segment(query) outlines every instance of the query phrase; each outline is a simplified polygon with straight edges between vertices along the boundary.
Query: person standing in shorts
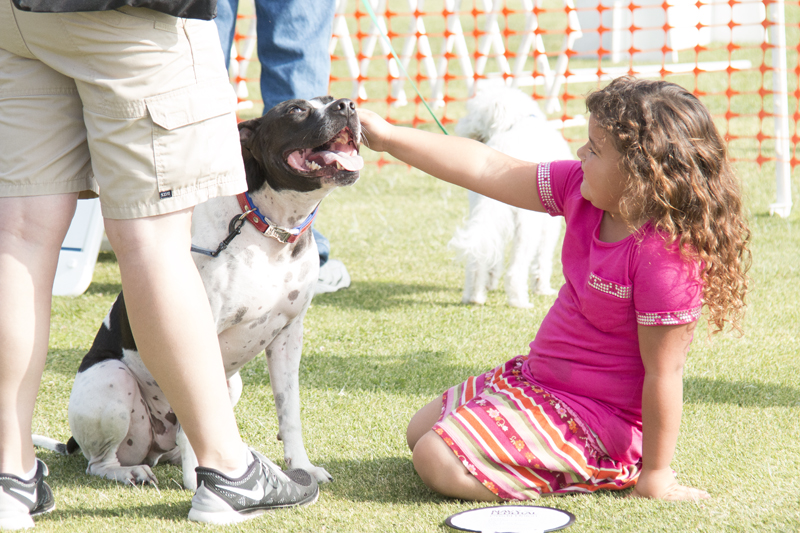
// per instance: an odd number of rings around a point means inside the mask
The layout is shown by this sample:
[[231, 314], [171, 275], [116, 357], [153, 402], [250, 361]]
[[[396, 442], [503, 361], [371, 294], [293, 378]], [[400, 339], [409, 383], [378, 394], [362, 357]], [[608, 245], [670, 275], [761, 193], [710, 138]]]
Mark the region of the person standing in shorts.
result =
[[[33, 411], [48, 350], [52, 289], [59, 252], [80, 196], [99, 194], [107, 236], [117, 256], [130, 323], [143, 360], [164, 391], [196, 453], [204, 478], [193, 500], [191, 520], [230, 524], [252, 517], [272, 507], [314, 502], [319, 494], [316, 482], [302, 472], [285, 472], [242, 443], [230, 403], [215, 328], [206, 293], [190, 253], [192, 207], [212, 197], [237, 194], [247, 189], [235, 117], [235, 97], [227, 78], [214, 22], [178, 17], [144, 8], [123, 7], [115, 10], [72, 13], [35, 13], [18, 10], [9, 0], [0, 0], [0, 387], [0, 530], [33, 527], [32, 516], [54, 509], [53, 493], [44, 481], [48, 468], [35, 457], [31, 436]], [[245, 489], [261, 488], [262, 497], [241, 504], [224, 493], [229, 483]]]

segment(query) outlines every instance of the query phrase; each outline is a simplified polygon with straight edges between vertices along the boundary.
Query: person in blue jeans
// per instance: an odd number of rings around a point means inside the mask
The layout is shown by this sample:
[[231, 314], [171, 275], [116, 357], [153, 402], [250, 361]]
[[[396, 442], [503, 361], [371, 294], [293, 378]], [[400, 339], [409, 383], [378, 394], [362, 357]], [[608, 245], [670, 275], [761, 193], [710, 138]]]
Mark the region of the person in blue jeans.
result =
[[[307, 99], [327, 94], [331, 67], [329, 54], [336, 0], [254, 0], [256, 9], [257, 51], [261, 69], [260, 86], [264, 108], [262, 114], [280, 102], [295, 98]], [[320, 257], [320, 272], [316, 292], [331, 292], [349, 286], [350, 278], [344, 265], [336, 260], [329, 261], [330, 242], [314, 228], [313, 230]], [[239, 0], [218, 0], [216, 21], [227, 69], [232, 51]]]

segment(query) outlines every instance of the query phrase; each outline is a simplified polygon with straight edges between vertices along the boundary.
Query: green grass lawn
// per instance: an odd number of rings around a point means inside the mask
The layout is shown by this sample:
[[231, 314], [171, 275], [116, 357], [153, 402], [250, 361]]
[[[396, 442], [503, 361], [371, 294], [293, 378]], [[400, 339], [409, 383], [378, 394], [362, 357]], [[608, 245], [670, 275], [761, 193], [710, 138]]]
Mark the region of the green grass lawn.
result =
[[[368, 165], [357, 184], [329, 195], [318, 218], [318, 228], [331, 240], [333, 256], [345, 262], [353, 278], [351, 289], [315, 297], [305, 323], [306, 339], [300, 379], [304, 433], [311, 460], [326, 467], [335, 481], [322, 487], [319, 503], [303, 509], [278, 511], [233, 529], [248, 531], [445, 531], [444, 518], [476, 504], [444, 499], [429, 491], [414, 472], [404, 438], [406, 423], [416, 410], [451, 385], [525, 351], [554, 297], [533, 296], [534, 310], [519, 310], [506, 307], [503, 293], [493, 293], [485, 307], [460, 305], [462, 272], [445, 245], [466, 212], [466, 192], [400, 165]], [[744, 338], [725, 333], [708, 340], [703, 330], [698, 333], [687, 364], [683, 426], [673, 466], [683, 482], [709, 490], [713, 499], [699, 504], [630, 500], [616, 493], [543, 499], [537, 504], [567, 509], [578, 517], [570, 531], [800, 531], [800, 359], [800, 290], [800, 211], [785, 219], [767, 216], [770, 193], [759, 172], [745, 172], [753, 240], [752, 290]], [[51, 468], [50, 482], [58, 499], [57, 511], [36, 520], [40, 531], [176, 531], [209, 529], [186, 521], [192, 493], [180, 489], [181, 472], [175, 466], [156, 466], [159, 487], [132, 488], [86, 475], [84, 457], [61, 457], [46, 451], [39, 454]], [[91, 287], [81, 298], [55, 298], [50, 353], [35, 418], [35, 432], [68, 439], [67, 403], [75, 371], [120, 286], [117, 265], [112, 254], [102, 254]], [[244, 395], [236, 410], [243, 439], [273, 458], [283, 457], [264, 357], [243, 368]], [[554, 286], [564, 281], [557, 273]]]
[[[315, 297], [305, 321], [305, 346], [300, 377], [304, 436], [311, 461], [328, 469], [335, 481], [322, 487], [319, 502], [307, 508], [283, 510], [227, 530], [329, 532], [426, 532], [447, 530], [443, 519], [477, 504], [444, 499], [429, 491], [415, 474], [405, 442], [405, 427], [414, 412], [448, 387], [526, 351], [554, 297], [533, 296], [533, 310], [507, 308], [504, 293], [492, 293], [485, 307], [465, 306], [460, 303], [463, 273], [446, 244], [467, 212], [466, 192], [401, 165], [368, 165], [355, 186], [335, 192], [324, 201], [316, 227], [332, 241], [332, 256], [343, 261], [352, 275], [351, 289]], [[800, 218], [800, 169], [795, 170], [793, 181], [795, 211], [787, 220], [769, 216], [769, 205], [774, 199], [774, 166], [740, 163], [753, 235], [752, 288], [743, 338], [728, 333], [710, 338], [699, 327], [685, 373], [684, 420], [673, 465], [683, 482], [708, 490], [713, 499], [698, 504], [632, 500], [619, 493], [545, 498], [535, 504], [563, 508], [578, 517], [568, 532], [733, 531], [800, 532]], [[175, 466], [155, 466], [159, 487], [131, 487], [85, 475], [86, 459], [40, 451], [39, 455], [49, 466], [58, 509], [36, 520], [39, 531], [187, 531], [212, 529], [186, 521], [192, 494], [181, 489], [181, 473]], [[78, 298], [54, 298], [50, 350], [34, 421], [34, 432], [68, 440], [67, 406], [75, 372], [121, 285], [114, 254], [102, 253], [90, 289]], [[235, 411], [244, 440], [277, 461], [282, 455], [265, 357], [243, 368], [244, 394]], [[759, 149], [754, 139], [737, 141], [732, 156], [752, 160]], [[553, 286], [564, 283], [557, 263]], [[414, 113], [410, 107], [394, 111], [400, 117]], [[798, 62], [795, 50], [789, 64]]]

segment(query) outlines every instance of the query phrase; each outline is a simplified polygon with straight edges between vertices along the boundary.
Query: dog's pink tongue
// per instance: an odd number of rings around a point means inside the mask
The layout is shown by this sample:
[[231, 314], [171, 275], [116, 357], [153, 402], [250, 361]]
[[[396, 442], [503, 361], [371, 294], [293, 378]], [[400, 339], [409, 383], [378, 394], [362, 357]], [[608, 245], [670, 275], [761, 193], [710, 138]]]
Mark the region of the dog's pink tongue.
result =
[[321, 155], [325, 165], [331, 165], [338, 161], [343, 168], [349, 171], [358, 171], [362, 169], [364, 165], [364, 162], [362, 157], [356, 154], [348, 154], [344, 152], [336, 151], [337, 152], [328, 151], [318, 153]]
[[305, 152], [310, 152], [310, 150], [300, 150], [293, 152], [288, 156], [287, 161], [290, 166], [296, 169], [301, 171], [306, 170], [305, 163], [306, 159], [304, 155]]
[[364, 165], [363, 158], [357, 154], [354, 149], [351, 153], [343, 151], [327, 151], [313, 152], [309, 149], [294, 151], [286, 158], [289, 165], [298, 170], [304, 171], [308, 171], [307, 161], [313, 161], [322, 166], [329, 166], [339, 162], [340, 166], [349, 171], [358, 171], [362, 169]]

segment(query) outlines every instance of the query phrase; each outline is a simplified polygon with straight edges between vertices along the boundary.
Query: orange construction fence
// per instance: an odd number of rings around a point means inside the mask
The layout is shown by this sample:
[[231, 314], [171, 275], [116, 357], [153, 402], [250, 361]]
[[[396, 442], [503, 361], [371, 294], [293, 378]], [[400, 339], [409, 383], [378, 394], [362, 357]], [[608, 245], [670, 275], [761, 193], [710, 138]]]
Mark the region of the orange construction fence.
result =
[[[464, 112], [464, 101], [484, 84], [505, 83], [533, 95], [551, 119], [559, 122], [568, 141], [585, 140], [585, 94], [620, 75], [669, 79], [694, 92], [710, 109], [729, 144], [732, 160], [775, 171], [776, 199], [769, 211], [787, 217], [791, 209], [791, 173], [800, 165], [798, 123], [800, 119], [800, 0], [338, 0], [331, 47], [330, 94], [349, 98], [382, 114], [391, 122], [429, 128], [434, 122], [423, 99], [449, 131]], [[239, 15], [232, 73], [240, 99], [241, 114], [260, 113], [257, 62], [254, 55], [255, 25], [251, 15]], [[385, 36], [395, 50], [420, 95], [394, 60]]]

